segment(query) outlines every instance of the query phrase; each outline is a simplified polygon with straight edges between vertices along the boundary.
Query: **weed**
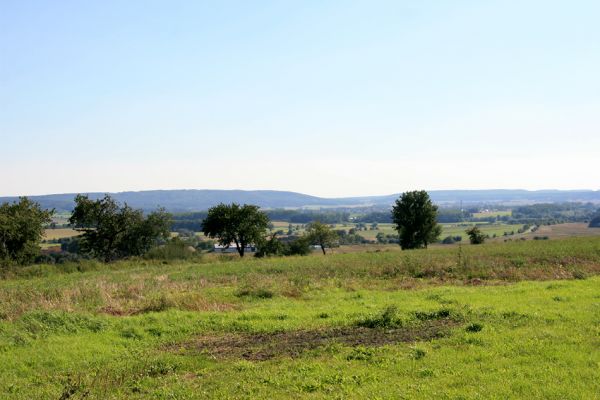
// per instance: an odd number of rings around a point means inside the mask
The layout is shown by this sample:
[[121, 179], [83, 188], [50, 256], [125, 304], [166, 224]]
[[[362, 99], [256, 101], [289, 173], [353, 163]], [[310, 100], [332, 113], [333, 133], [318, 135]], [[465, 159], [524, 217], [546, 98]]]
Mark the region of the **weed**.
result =
[[353, 360], [368, 361], [372, 359], [374, 354], [375, 353], [373, 348], [370, 348], [362, 346], [358, 346], [354, 348], [353, 349], [350, 354], [347, 355], [346, 359], [349, 360]]
[[414, 360], [419, 360], [425, 357], [426, 355], [426, 351], [420, 348], [416, 348], [416, 347], [412, 349], [411, 356]]
[[450, 317], [451, 313], [452, 312], [448, 309], [441, 309], [441, 310], [430, 312], [422, 312], [420, 311], [414, 312], [414, 316], [419, 320], [423, 321], [441, 319]]
[[134, 327], [129, 327], [124, 329], [120, 332], [120, 336], [127, 339], [141, 340], [144, 336], [143, 335], [139, 330]]
[[362, 319], [355, 322], [356, 327], [357, 326], [369, 328], [395, 328], [401, 326], [401, 322], [397, 316], [398, 311], [396, 305], [388, 305], [380, 314], [368, 316]]
[[472, 323], [468, 325], [467, 326], [465, 329], [467, 332], [474, 333], [479, 332], [483, 329], [483, 325], [479, 323]]
[[273, 298], [274, 294], [271, 290], [264, 288], [253, 288], [247, 287], [243, 288], [236, 292], [236, 297], [250, 297], [260, 299], [268, 299]]

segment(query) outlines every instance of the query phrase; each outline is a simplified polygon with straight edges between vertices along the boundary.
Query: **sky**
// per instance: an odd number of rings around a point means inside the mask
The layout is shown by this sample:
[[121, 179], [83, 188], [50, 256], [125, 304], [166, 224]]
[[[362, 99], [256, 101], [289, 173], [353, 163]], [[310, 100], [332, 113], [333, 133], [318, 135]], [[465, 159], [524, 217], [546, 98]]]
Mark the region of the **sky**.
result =
[[260, 189], [288, 190], [329, 197], [389, 194], [406, 190], [518, 188], [527, 189], [600, 189], [600, 2], [579, 0], [333, 1], [110, 1], [0, 1], [0, 195], [21, 195], [161, 189]]

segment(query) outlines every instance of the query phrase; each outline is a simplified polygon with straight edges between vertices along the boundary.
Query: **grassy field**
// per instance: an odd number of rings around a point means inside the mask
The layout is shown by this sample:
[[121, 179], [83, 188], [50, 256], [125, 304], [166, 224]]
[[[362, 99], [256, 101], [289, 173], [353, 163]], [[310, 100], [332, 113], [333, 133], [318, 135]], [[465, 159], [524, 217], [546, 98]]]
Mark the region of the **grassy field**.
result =
[[[483, 232], [491, 237], [495, 234], [498, 236], [503, 236], [504, 232], [516, 231], [524, 226], [520, 224], [504, 224], [500, 223], [496, 224], [480, 223], [478, 225]], [[451, 223], [440, 224], [442, 227], [441, 239], [448, 236], [462, 236], [466, 242], [468, 237], [465, 232], [469, 227], [475, 225], [474, 223], [455, 224]], [[376, 235], [381, 232], [386, 235], [391, 234], [397, 234], [394, 225], [390, 223], [379, 223], [376, 230], [369, 230], [370, 224], [366, 224], [368, 230], [357, 231], [357, 233], [366, 239], [376, 241]], [[289, 223], [285, 222], [278, 221], [274, 222], [275, 230], [282, 230], [287, 233]], [[333, 229], [341, 229], [348, 230], [356, 226], [352, 223], [335, 224]], [[305, 231], [301, 229], [297, 232], [300, 234]], [[297, 224], [291, 224], [294, 226], [301, 226]], [[570, 235], [564, 235], [565, 237]]]
[[[489, 235], [491, 238], [493, 235], [502, 236], [506, 232], [510, 233], [514, 231], [515, 235], [523, 225], [519, 224], [478, 224], [479, 229], [485, 234]], [[448, 236], [461, 236], [464, 241], [468, 242], [468, 236], [465, 231], [475, 224], [469, 224], [466, 226], [455, 224], [442, 224], [442, 233], [441, 238]]]
[[107, 265], [91, 262], [77, 265], [35, 266], [4, 272], [0, 285], [0, 398], [32, 399], [189, 398], [313, 398], [476, 399], [480, 398], [595, 399], [600, 391], [600, 250], [600, 237], [557, 240], [516, 242], [410, 251], [393, 250], [319, 256], [243, 260], [207, 258], [196, 263], [129, 261]]

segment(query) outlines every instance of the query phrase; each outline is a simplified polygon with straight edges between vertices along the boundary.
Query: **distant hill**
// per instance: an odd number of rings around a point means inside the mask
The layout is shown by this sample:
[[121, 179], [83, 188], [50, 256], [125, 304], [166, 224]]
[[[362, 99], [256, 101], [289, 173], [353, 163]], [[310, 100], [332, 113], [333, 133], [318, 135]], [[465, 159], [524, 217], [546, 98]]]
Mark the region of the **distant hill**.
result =
[[[228, 203], [233, 202], [255, 204], [265, 208], [313, 208], [374, 207], [389, 208], [400, 194], [376, 196], [337, 198], [324, 198], [288, 191], [262, 190], [247, 191], [243, 190], [151, 190], [148, 191], [109, 193], [120, 202], [125, 202], [135, 208], [151, 210], [161, 206], [171, 212], [202, 211], [221, 202]], [[434, 202], [442, 205], [505, 204], [521, 204], [571, 202], [587, 202], [600, 203], [600, 191], [584, 190], [571, 191], [551, 190], [532, 191], [522, 190], [438, 190], [429, 192]], [[60, 211], [71, 211], [73, 206], [74, 193], [33, 196], [28, 197], [38, 202], [45, 208], [54, 208]], [[105, 193], [86, 193], [92, 198], [101, 198]], [[17, 197], [0, 197], [0, 202], [17, 200]]]

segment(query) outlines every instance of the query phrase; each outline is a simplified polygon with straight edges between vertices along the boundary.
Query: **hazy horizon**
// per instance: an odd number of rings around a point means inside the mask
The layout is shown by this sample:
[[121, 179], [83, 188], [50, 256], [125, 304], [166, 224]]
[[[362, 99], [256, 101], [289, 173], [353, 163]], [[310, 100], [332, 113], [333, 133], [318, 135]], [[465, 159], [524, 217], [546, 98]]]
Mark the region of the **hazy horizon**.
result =
[[[68, 194], [89, 193], [116, 193], [166, 191], [244, 191], [248, 192], [261, 191], [288, 192], [327, 199], [361, 197], [380, 197], [399, 194], [404, 191], [399, 191], [386, 193], [333, 196], [320, 196], [312, 193], [291, 191], [276, 189], [243, 189], [235, 188], [225, 189], [203, 188], [184, 188], [158, 189], [154, 189], [111, 191], [96, 190], [94, 191], [82, 191], [43, 193], [13, 194], [0, 194], [0, 197], [10, 197], [29, 196], [33, 197], [40, 196], [47, 196]], [[587, 191], [598, 192], [600, 189], [579, 188], [575, 189], [559, 189], [549, 188], [532, 190], [519, 188], [501, 188], [479, 189], [460, 188], [444, 189], [437, 189], [417, 188], [409, 190], [425, 190], [429, 192], [446, 191], [523, 191], [537, 192], [540, 191], [563, 191], [568, 192]]]
[[211, 3], [186, 1], [70, 2], [3, 2], [0, 12], [0, 196], [88, 192], [110, 192], [190, 188], [258, 190], [286, 190], [324, 197], [373, 196], [425, 188], [431, 190], [521, 188], [526, 190], [600, 188], [597, 171], [600, 142], [600, 31], [598, 2], [490, 1], [464, 1], [449, 2], [347, 1], [283, 3], [274, 1]]

